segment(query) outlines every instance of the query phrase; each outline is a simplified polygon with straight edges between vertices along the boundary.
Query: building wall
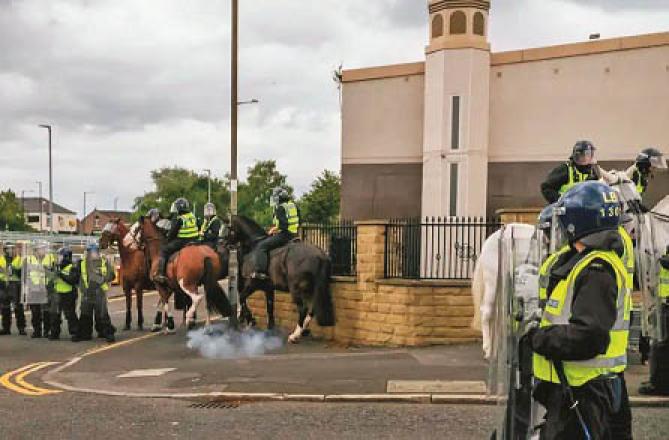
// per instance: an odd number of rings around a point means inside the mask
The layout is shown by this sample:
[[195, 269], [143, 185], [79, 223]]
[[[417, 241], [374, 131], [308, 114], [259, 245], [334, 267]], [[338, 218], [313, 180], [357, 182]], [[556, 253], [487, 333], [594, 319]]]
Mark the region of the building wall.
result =
[[632, 160], [642, 146], [655, 145], [666, 151], [669, 146], [669, 45], [536, 61], [496, 65], [492, 65], [490, 86], [491, 92], [489, 162], [560, 161], [567, 157], [575, 141], [579, 139], [591, 139], [597, 147], [599, 160], [620, 161]]
[[380, 219], [399, 217], [421, 217], [421, 199], [422, 163], [407, 163], [405, 164], [343, 164], [341, 172], [342, 181], [341, 192], [341, 218], [357, 220]]
[[[77, 232], [77, 220], [75, 214], [59, 213], [53, 213], [54, 221], [54, 232], [59, 233], [73, 233]], [[40, 228], [40, 222], [27, 222], [27, 224], [37, 231], [49, 231], [48, 218], [48, 212], [45, 210], [41, 215], [42, 219]], [[31, 213], [26, 213], [26, 220], [30, 217], [40, 217], [40, 212]]]

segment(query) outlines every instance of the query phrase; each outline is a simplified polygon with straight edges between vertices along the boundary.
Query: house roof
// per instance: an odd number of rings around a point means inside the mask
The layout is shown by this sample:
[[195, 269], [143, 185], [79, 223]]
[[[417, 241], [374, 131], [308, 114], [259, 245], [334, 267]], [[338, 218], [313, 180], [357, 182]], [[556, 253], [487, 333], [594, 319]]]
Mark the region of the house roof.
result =
[[[41, 212], [48, 213], [49, 205], [49, 200], [45, 198], [33, 197], [26, 197], [22, 199], [19, 196], [18, 200], [22, 205], [25, 212], [30, 213], [36, 213]], [[54, 202], [53, 205], [53, 214], [70, 214], [75, 215], [76, 213]]]
[[102, 210], [97, 208], [87, 214], [86, 218], [93, 216], [101, 214], [110, 217], [116, 217], [120, 218], [124, 220], [129, 220], [132, 214], [132, 213], [128, 211], [110, 210]]

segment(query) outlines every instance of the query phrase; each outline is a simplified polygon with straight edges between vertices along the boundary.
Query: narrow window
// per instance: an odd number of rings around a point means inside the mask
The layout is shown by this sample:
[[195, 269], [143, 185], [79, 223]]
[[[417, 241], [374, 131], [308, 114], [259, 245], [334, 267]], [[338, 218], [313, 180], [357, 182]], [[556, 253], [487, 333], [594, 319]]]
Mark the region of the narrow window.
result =
[[452, 96], [452, 110], [451, 133], [451, 150], [458, 150], [460, 146], [459, 141], [460, 143], [460, 96]]
[[437, 38], [443, 36], [444, 32], [444, 23], [443, 18], [441, 14], [437, 14], [433, 19], [432, 24], [432, 39]]
[[458, 185], [458, 163], [454, 163], [450, 165], [450, 190], [449, 211], [449, 215], [453, 217], [457, 215], [457, 207]]
[[486, 35], [485, 34], [485, 19], [483, 13], [479, 12], [474, 13], [473, 24], [473, 30], [474, 34], [482, 36]]
[[462, 11], [455, 11], [450, 18], [450, 34], [465, 34], [467, 31], [467, 19], [465, 13]]

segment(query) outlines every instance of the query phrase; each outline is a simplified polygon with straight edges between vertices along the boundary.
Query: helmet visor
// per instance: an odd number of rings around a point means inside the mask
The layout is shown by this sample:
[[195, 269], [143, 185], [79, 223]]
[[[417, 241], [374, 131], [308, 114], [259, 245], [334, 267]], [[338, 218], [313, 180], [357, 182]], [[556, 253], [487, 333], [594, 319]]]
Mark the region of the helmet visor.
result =
[[204, 207], [204, 215], [210, 217], [216, 215], [216, 209], [214, 205], [210, 203], [207, 203]]
[[666, 157], [662, 156], [651, 156], [650, 159], [651, 166], [657, 169], [668, 169]]
[[574, 162], [578, 165], [584, 166], [591, 165], [594, 161], [594, 151], [590, 146], [582, 150], [578, 150], [573, 153], [573, 158]]

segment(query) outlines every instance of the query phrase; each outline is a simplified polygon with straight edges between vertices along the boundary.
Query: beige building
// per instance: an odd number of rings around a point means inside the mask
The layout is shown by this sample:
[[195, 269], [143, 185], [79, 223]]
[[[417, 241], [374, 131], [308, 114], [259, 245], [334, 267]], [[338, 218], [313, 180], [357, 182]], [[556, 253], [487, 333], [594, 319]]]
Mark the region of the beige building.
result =
[[[24, 212], [26, 223], [35, 230], [40, 232], [49, 231], [48, 215], [49, 209], [49, 200], [44, 198], [34, 197], [27, 197], [22, 199], [18, 198]], [[77, 233], [77, 222], [76, 213], [56, 203], [53, 203], [53, 218], [54, 216], [53, 231], [56, 233]]]
[[[342, 217], [360, 219], [418, 216], [488, 216], [501, 208], [537, 207], [545, 205], [538, 186], [552, 168], [567, 159], [576, 140], [589, 139], [596, 144], [598, 161], [606, 168], [625, 169], [643, 147], [654, 146], [669, 154], [669, 33], [643, 35], [491, 54], [488, 38], [489, 0], [429, 0], [429, 41], [424, 62], [343, 71], [342, 148]], [[669, 189], [669, 173], [656, 175], [646, 196], [650, 205]]]

